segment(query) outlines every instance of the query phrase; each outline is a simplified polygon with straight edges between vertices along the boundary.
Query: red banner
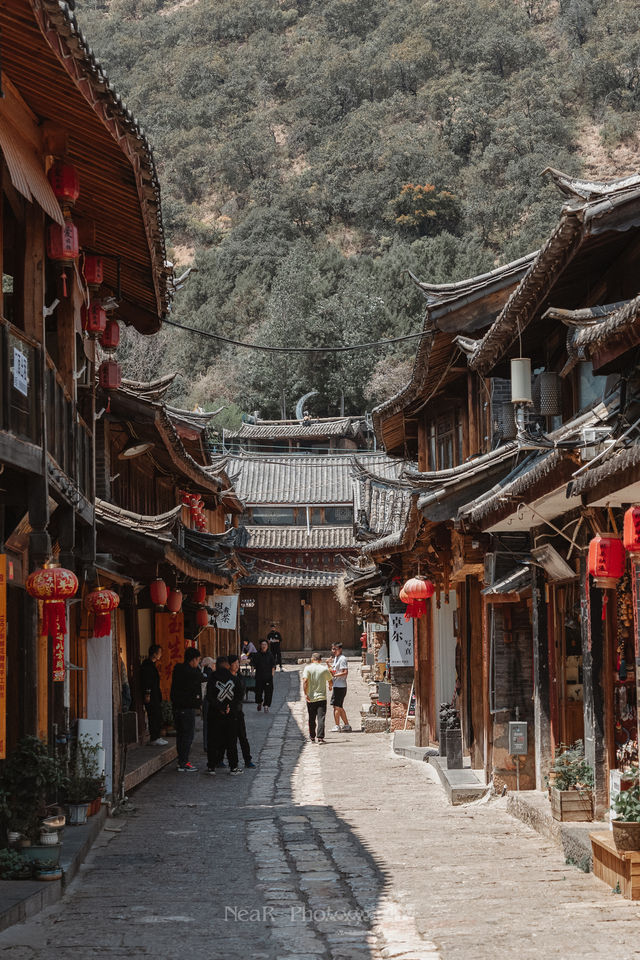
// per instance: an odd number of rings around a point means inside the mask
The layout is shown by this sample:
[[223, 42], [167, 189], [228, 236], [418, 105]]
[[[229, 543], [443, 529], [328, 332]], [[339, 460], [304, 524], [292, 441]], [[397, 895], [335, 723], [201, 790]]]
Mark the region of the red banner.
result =
[[184, 651], [186, 646], [184, 638], [184, 619], [183, 614], [156, 613], [155, 620], [155, 643], [162, 647], [162, 659], [156, 664], [160, 677], [160, 683], [163, 700], [169, 700], [173, 668], [176, 663], [183, 662], [184, 658]]

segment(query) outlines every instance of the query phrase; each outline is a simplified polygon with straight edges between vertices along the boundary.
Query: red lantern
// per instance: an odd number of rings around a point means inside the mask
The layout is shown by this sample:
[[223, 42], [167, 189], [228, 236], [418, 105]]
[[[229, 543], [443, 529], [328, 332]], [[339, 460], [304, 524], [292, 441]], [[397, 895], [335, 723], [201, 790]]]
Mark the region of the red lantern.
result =
[[79, 258], [79, 242], [77, 229], [71, 219], [66, 219], [63, 226], [56, 223], [50, 224], [47, 235], [47, 256], [52, 260], [66, 266], [72, 265]]
[[75, 595], [78, 589], [78, 580], [73, 572], [60, 567], [57, 563], [50, 563], [30, 574], [26, 581], [26, 590], [30, 595], [43, 603], [41, 633], [42, 637], [51, 636], [53, 643], [53, 681], [61, 681], [65, 679], [64, 644], [66, 631], [66, 600]]
[[99, 336], [104, 333], [107, 323], [107, 316], [105, 311], [99, 301], [92, 301], [87, 308], [84, 304], [81, 309], [82, 326], [84, 330], [92, 336]]
[[72, 164], [58, 159], [53, 165], [48, 172], [48, 178], [55, 196], [62, 207], [72, 207], [78, 199], [80, 192], [80, 187], [78, 175], [75, 168]]
[[99, 382], [101, 387], [106, 390], [116, 390], [121, 386], [122, 378], [121, 366], [115, 360], [105, 360], [100, 364], [99, 371]]
[[93, 285], [97, 286], [103, 283], [103, 260], [100, 256], [86, 254], [84, 260], [84, 278], [88, 285]]
[[120, 338], [120, 329], [118, 321], [112, 318], [106, 321], [104, 331], [100, 339], [100, 343], [103, 350], [107, 352], [111, 352], [116, 350], [119, 344]]
[[404, 588], [401, 588], [399, 594], [399, 598], [402, 602], [406, 604], [410, 602], [409, 599], [404, 590]]
[[152, 603], [157, 607], [163, 607], [167, 604], [168, 592], [166, 584], [161, 578], [156, 578], [150, 585], [150, 594]]
[[640, 507], [634, 506], [627, 510], [624, 517], [624, 533], [623, 538], [625, 550], [635, 558], [640, 557]]
[[621, 578], [625, 569], [626, 558], [623, 543], [619, 538], [612, 534], [599, 534], [589, 543], [588, 560], [588, 573], [593, 576], [595, 586], [605, 589], [615, 588], [617, 580]]
[[177, 589], [172, 589], [169, 593], [166, 606], [170, 613], [176, 614], [181, 611], [183, 595], [181, 591]]
[[435, 588], [434, 584], [430, 581], [418, 576], [410, 579], [405, 583], [402, 589], [407, 597], [411, 600], [425, 600], [430, 598], [434, 594]]
[[111, 611], [116, 609], [119, 605], [120, 599], [116, 593], [106, 588], [98, 588], [86, 596], [86, 606], [94, 615], [94, 625], [93, 636], [97, 638], [109, 635], [111, 631]]
[[193, 595], [193, 601], [197, 604], [201, 605], [205, 603], [206, 597], [206, 586], [203, 584], [199, 584], [194, 588]]
[[196, 623], [198, 627], [203, 628], [209, 625], [209, 616], [208, 612], [204, 607], [200, 607], [196, 612]]

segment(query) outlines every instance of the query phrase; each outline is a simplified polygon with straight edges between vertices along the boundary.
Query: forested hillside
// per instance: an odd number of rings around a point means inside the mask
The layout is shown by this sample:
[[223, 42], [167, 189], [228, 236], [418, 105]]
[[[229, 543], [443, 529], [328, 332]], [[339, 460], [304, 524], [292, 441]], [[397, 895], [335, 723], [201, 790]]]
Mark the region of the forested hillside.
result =
[[[358, 342], [419, 330], [424, 308], [405, 270], [434, 282], [454, 280], [514, 258], [538, 247], [557, 215], [561, 200], [540, 174], [549, 164], [574, 173], [610, 177], [637, 170], [640, 81], [640, 22], [632, 0], [182, 0], [76, 0], [77, 14], [93, 48], [153, 143], [161, 180], [169, 249], [177, 265], [197, 268], [175, 300], [173, 319], [229, 337], [272, 344], [325, 344]], [[124, 370], [143, 376], [178, 368], [177, 400], [210, 406], [227, 401], [231, 419], [240, 408], [278, 416], [282, 390], [290, 413], [297, 397], [313, 387], [321, 392], [311, 403], [316, 413], [336, 412], [343, 392], [346, 411], [359, 411], [397, 389], [406, 375], [414, 343], [401, 349], [310, 358], [251, 353], [167, 328], [155, 341], [129, 351]]]

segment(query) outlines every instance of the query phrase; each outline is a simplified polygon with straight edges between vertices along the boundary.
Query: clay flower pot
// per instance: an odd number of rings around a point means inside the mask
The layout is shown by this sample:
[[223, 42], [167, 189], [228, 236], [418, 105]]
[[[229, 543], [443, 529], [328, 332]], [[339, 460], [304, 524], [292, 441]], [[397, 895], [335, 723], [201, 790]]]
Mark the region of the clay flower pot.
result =
[[612, 820], [613, 840], [618, 851], [640, 851], [640, 821], [630, 821]]

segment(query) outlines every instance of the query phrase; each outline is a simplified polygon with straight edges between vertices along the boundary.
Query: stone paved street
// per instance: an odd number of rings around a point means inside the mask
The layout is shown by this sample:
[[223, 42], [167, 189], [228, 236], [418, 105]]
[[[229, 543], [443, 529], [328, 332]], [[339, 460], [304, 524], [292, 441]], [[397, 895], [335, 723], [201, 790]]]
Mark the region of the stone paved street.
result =
[[[566, 865], [560, 850], [508, 815], [501, 800], [451, 808], [425, 765], [392, 756], [388, 735], [330, 734], [324, 747], [307, 743], [302, 732], [306, 711], [298, 693], [299, 671], [290, 667], [276, 678], [276, 694], [270, 715], [258, 714], [252, 703], [246, 707], [249, 735], [260, 766], [238, 777], [179, 774], [169, 766], [132, 795], [133, 811], [110, 821], [62, 902], [28, 922], [0, 934], [0, 954], [19, 960], [83, 960], [153, 956], [163, 960], [212, 958], [270, 960], [430, 960], [480, 960], [491, 957], [640, 958], [640, 907], [614, 894], [594, 878]], [[356, 728], [364, 690], [355, 680], [356, 664], [352, 661], [348, 712]], [[199, 742], [191, 758], [205, 767]]]

